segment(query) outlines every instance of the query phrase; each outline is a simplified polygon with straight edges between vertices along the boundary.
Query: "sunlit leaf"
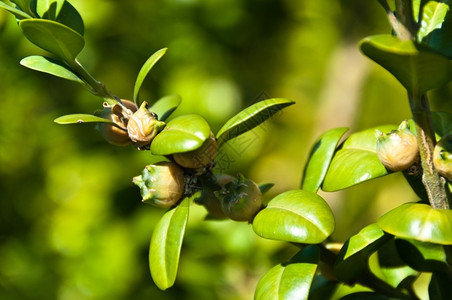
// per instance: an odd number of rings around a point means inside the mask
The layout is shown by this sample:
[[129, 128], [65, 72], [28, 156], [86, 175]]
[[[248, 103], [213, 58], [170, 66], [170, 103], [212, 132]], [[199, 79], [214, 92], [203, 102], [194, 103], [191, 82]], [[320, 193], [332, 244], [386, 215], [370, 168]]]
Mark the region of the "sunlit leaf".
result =
[[253, 228], [256, 234], [264, 238], [292, 242], [310, 244], [322, 243], [334, 231], [335, 225], [335, 221], [331, 210], [325, 200], [315, 193], [302, 190], [291, 190], [277, 196], [270, 201], [267, 207], [260, 211], [253, 220]]
[[282, 109], [295, 103], [294, 101], [278, 98], [273, 98], [271, 99], [263, 100], [246, 108], [227, 121], [218, 132], [216, 136], [217, 137], [219, 146], [220, 146], [225, 142], [238, 136], [254, 128], [272, 117], [276, 113]]
[[297, 253], [288, 263], [280, 264], [274, 267], [261, 278], [256, 288], [254, 299], [259, 300], [266, 300], [285, 299], [289, 300], [294, 299], [308, 299], [311, 284], [318, 266], [317, 264], [319, 259], [319, 249], [315, 246], [310, 246]]
[[56, 19], [56, 21], [63, 24], [76, 31], [81, 35], [83, 36], [84, 34], [84, 23], [82, 18], [80, 14], [69, 2], [65, 1], [61, 10], [58, 15]]
[[335, 154], [328, 169], [322, 186], [322, 190], [327, 191], [334, 191], [341, 190], [368, 180], [383, 176], [388, 174], [388, 172], [379, 159], [376, 153], [376, 148], [377, 140], [375, 134], [377, 129], [383, 132], [387, 133], [398, 128], [394, 125], [386, 125], [368, 129], [350, 135]]
[[420, 241], [434, 243], [444, 245], [452, 245], [452, 210], [444, 209], [435, 209], [426, 204], [414, 203], [406, 203], [390, 211], [379, 218], [378, 225], [385, 231], [398, 237]]
[[140, 70], [137, 77], [134, 88], [133, 97], [134, 102], [138, 104], [138, 98], [141, 87], [144, 80], [152, 68], [162, 56], [166, 53], [167, 49], [168, 48], [163, 48], [154, 53], [143, 65]]
[[396, 239], [395, 241], [397, 249], [402, 259], [410, 266], [417, 271], [428, 272], [447, 271], [451, 271], [447, 261], [447, 255], [445, 250], [445, 246], [431, 243], [422, 242], [414, 240]]
[[435, 88], [439, 88], [449, 82], [452, 78], [452, 65], [448, 58], [419, 45], [412, 41], [403, 41], [391, 35], [377, 35], [363, 39], [360, 44], [360, 48], [363, 53], [394, 75], [409, 92], [414, 94], [417, 93], [421, 94]]
[[85, 83], [75, 74], [66, 66], [60, 62], [54, 59], [46, 57], [40, 56], [30, 56], [21, 60], [20, 64], [31, 69], [42, 72], [47, 73], [59, 77], [69, 80], [74, 81], [81, 83]]
[[421, 26], [418, 31], [417, 36], [419, 41], [421, 41], [432, 32], [436, 29], [440, 29], [444, 20], [449, 7], [446, 3], [440, 3], [436, 1], [430, 1], [424, 5], [422, 13]]
[[151, 275], [155, 283], [160, 289], [164, 290], [170, 287], [174, 284], [177, 273], [181, 248], [189, 213], [189, 201], [187, 197], [183, 202], [176, 207], [166, 212], [157, 224], [154, 229], [151, 240], [149, 252], [149, 264]]
[[77, 32], [66, 26], [51, 20], [35, 19], [26, 19], [19, 22], [19, 24], [25, 36], [32, 42], [43, 49], [52, 53], [70, 62], [74, 62], [76, 57], [84, 47], [84, 38]]
[[114, 124], [111, 120], [102, 118], [94, 115], [86, 114], [68, 114], [70, 115], [65, 115], [57, 118], [53, 121], [56, 123], [61, 124], [72, 124], [91, 123], [109, 123]]
[[55, 5], [55, 9], [54, 16], [57, 17], [62, 8], [65, 1], [66, 0], [36, 0], [36, 10], [39, 16], [43, 17], [49, 10], [51, 8], [52, 4]]
[[162, 98], [156, 101], [150, 108], [151, 111], [157, 114], [159, 120], [161, 121], [165, 121], [177, 108], [180, 105], [181, 101], [181, 97], [178, 95], [170, 95]]
[[32, 17], [23, 11], [0, 1], [0, 8], [4, 8], [5, 9], [9, 12], [11, 13], [20, 20], [23, 19], [27, 19], [32, 18]]
[[168, 155], [176, 153], [181, 153], [195, 150], [201, 146], [210, 135], [210, 127], [206, 120], [200, 116], [195, 114], [189, 114], [185, 115], [182, 115], [175, 118], [168, 122], [164, 130], [161, 131], [154, 139], [151, 145], [151, 152], [156, 155]]
[[302, 183], [302, 189], [314, 192], [316, 192], [322, 183], [339, 141], [348, 129], [349, 128], [335, 128], [328, 131], [321, 135], [312, 148], [308, 162], [305, 167]]
[[337, 278], [342, 281], [348, 282], [360, 275], [363, 270], [367, 268], [368, 263], [368, 259], [372, 253], [373, 253], [392, 237], [384, 232], [377, 224], [371, 224], [362, 229], [359, 233], [351, 237], [344, 245], [340, 251], [334, 267], [334, 271]]

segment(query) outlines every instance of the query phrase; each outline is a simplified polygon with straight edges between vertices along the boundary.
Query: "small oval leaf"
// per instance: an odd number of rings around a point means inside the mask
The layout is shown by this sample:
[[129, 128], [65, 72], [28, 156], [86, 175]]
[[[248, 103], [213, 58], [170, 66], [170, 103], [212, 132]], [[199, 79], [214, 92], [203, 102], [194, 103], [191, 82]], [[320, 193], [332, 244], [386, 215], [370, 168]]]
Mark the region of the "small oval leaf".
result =
[[444, 245], [452, 245], [452, 210], [444, 209], [432, 209], [429, 205], [417, 203], [406, 203], [388, 212], [379, 218], [378, 225], [385, 231], [398, 237], [420, 241], [434, 243]]
[[82, 18], [79, 12], [67, 1], [65, 1], [60, 12], [59, 13], [56, 19], [56, 21], [67, 26], [71, 28], [83, 36], [84, 34], [84, 23]]
[[57, 16], [59, 16], [58, 15], [62, 8], [65, 1], [66, 0], [36, 0], [36, 10], [39, 16], [44, 17], [44, 15], [48, 12], [52, 5], [54, 5], [54, 8], [55, 12], [51, 14]]
[[285, 299], [289, 300], [294, 299], [308, 299], [310, 288], [318, 266], [317, 263], [319, 259], [319, 249], [315, 246], [309, 246], [295, 255], [290, 262], [278, 265], [274, 267], [263, 276], [259, 281], [255, 291], [254, 299], [259, 300], [264, 300]]
[[151, 57], [148, 58], [141, 68], [136, 79], [134, 88], [133, 97], [134, 102], [138, 104], [139, 106], [138, 99], [139, 93], [143, 82], [146, 77], [152, 68], [162, 56], [166, 53], [167, 49], [168, 48], [163, 48], [154, 53]]
[[46, 57], [40, 56], [30, 56], [21, 60], [20, 64], [31, 69], [42, 72], [46, 73], [72, 81], [78, 82], [83, 84], [84, 82], [66, 66], [60, 62], [54, 59]]
[[256, 216], [253, 221], [253, 229], [256, 234], [264, 238], [292, 242], [310, 244], [315, 244], [323, 242], [334, 231], [335, 225], [334, 217], [332, 212], [325, 200], [315, 193], [302, 190], [291, 190], [277, 196], [270, 201], [267, 207], [261, 210]]
[[52, 53], [69, 62], [73, 62], [84, 46], [84, 38], [77, 32], [66, 26], [54, 21], [42, 19], [26, 19], [19, 22], [19, 24], [25, 36], [33, 43], [43, 49]]
[[367, 268], [368, 260], [371, 254], [375, 252], [379, 248], [388, 240], [392, 237], [384, 232], [377, 224], [370, 224], [364, 228], [357, 234], [351, 237], [344, 245], [339, 252], [334, 268], [335, 277], [344, 282], [348, 282], [352, 280]]
[[295, 103], [294, 101], [280, 98], [274, 98], [265, 100], [259, 102], [246, 108], [227, 121], [218, 132], [216, 136], [218, 140], [218, 145], [221, 146], [225, 142], [238, 136], [254, 128], [270, 118], [276, 113], [282, 109]]
[[149, 110], [157, 114], [159, 120], [161, 121], [165, 121], [177, 108], [180, 104], [182, 99], [179, 95], [170, 95], [162, 98], [158, 100], [151, 106]]
[[164, 290], [170, 287], [174, 284], [177, 273], [181, 248], [189, 213], [189, 201], [187, 197], [185, 200], [176, 207], [166, 212], [162, 217], [155, 227], [152, 235], [149, 252], [149, 264], [151, 275], [156, 285], [162, 290]]
[[448, 58], [437, 53], [423, 48], [412, 41], [403, 41], [391, 35], [378, 35], [366, 38], [360, 42], [360, 47], [361, 51], [396, 77], [403, 86], [407, 89], [409, 93], [417, 93], [422, 94], [432, 89], [441, 87], [447, 83], [452, 79], [452, 65]]
[[53, 121], [56, 123], [61, 124], [71, 124], [90, 123], [106, 123], [115, 124], [110, 120], [99, 117], [94, 115], [86, 114], [68, 114], [70, 115], [65, 115], [57, 118]]
[[181, 153], [195, 150], [201, 146], [210, 135], [210, 127], [206, 120], [200, 116], [195, 114], [189, 114], [185, 115], [182, 115], [175, 118], [168, 122], [164, 130], [163, 130], [153, 139], [151, 146], [151, 152], [155, 155], [168, 155], [176, 153]]
[[18, 19], [20, 20], [23, 19], [28, 19], [32, 18], [32, 17], [23, 11], [0, 1], [0, 8], [4, 8], [5, 9], [12, 14]]
[[309, 159], [305, 167], [301, 185], [302, 189], [314, 192], [318, 190], [323, 181], [339, 141], [348, 129], [349, 128], [337, 128], [329, 130], [320, 136], [318, 140], [315, 143], [311, 151]]
[[449, 8], [448, 4], [442, 3], [435, 1], [430, 1], [423, 6], [422, 16], [422, 20], [420, 23], [420, 27], [417, 34], [418, 41], [421, 41], [432, 32], [436, 29], [440, 29], [445, 19], [446, 14]]
[[322, 190], [331, 192], [347, 188], [365, 181], [386, 175], [389, 173], [379, 160], [376, 151], [377, 139], [374, 133], [377, 129], [386, 133], [398, 128], [394, 124], [372, 128], [350, 135], [335, 154], [328, 169], [322, 186]]

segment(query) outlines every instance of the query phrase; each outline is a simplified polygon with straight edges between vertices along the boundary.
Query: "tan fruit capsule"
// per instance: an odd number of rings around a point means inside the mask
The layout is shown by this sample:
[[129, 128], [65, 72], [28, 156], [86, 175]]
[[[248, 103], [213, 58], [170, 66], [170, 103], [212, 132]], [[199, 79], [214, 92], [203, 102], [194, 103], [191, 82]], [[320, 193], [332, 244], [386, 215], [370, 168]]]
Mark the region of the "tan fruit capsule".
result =
[[405, 170], [416, 162], [419, 158], [419, 150], [416, 137], [409, 129], [407, 121], [403, 121], [398, 130], [395, 130], [387, 134], [377, 130], [377, 145], [376, 149], [378, 157], [384, 166], [388, 169], [395, 172]]
[[448, 180], [452, 182], [452, 135], [447, 135], [440, 140], [437, 144], [434, 149], [433, 160], [434, 165], [439, 174]]
[[140, 149], [149, 149], [150, 144], [154, 137], [165, 127], [165, 123], [157, 120], [157, 116], [151, 112], [147, 108], [147, 103], [143, 102], [139, 109], [132, 115], [128, 121], [127, 128], [128, 136], [136, 146]]
[[262, 194], [257, 184], [251, 180], [247, 179], [240, 174], [234, 181], [227, 183], [223, 189], [214, 193], [220, 200], [222, 209], [225, 215], [231, 219], [237, 221], [245, 221], [252, 222], [255, 216], [263, 207], [262, 200]]
[[104, 103], [104, 108], [102, 111], [96, 112], [96, 115], [109, 120], [115, 123], [115, 125], [110, 124], [106, 123], [97, 123], [96, 128], [108, 142], [114, 145], [121, 146], [125, 146], [131, 144], [132, 142], [129, 137], [127, 131], [127, 125], [128, 117], [137, 110], [137, 106], [131, 101], [122, 99], [121, 104], [117, 104], [111, 105]]
[[187, 152], [173, 154], [173, 158], [177, 163], [183, 167], [187, 168], [198, 169], [203, 167], [207, 165], [213, 161], [215, 157], [218, 146], [214, 135], [211, 131], [209, 138], [201, 145], [201, 147], [195, 150]]
[[183, 195], [185, 189], [184, 174], [181, 168], [176, 164], [172, 162], [160, 162], [158, 163], [146, 166], [141, 175], [134, 177], [133, 182], [140, 187], [143, 202], [159, 207], [166, 208], [172, 207], [180, 201]]

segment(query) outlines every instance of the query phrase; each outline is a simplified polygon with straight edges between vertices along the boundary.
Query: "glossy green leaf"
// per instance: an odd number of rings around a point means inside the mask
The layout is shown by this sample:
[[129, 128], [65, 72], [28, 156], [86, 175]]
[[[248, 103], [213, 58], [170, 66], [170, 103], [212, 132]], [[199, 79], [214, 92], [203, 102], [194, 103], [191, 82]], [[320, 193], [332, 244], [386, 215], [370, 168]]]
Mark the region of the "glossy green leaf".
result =
[[56, 21], [65, 25], [70, 28], [71, 28], [76, 31], [81, 35], [83, 36], [84, 34], [84, 23], [82, 18], [80, 14], [69, 2], [65, 1], [61, 10], [58, 15], [56, 19]]
[[435, 88], [439, 88], [449, 82], [452, 78], [452, 65], [448, 58], [441, 55], [435, 52], [424, 49], [420, 45], [416, 45], [413, 41], [403, 41], [391, 35], [379, 35], [366, 38], [360, 42], [360, 47], [362, 52], [377, 63], [394, 75], [408, 91], [410, 93], [417, 93], [421, 94]]
[[377, 140], [375, 133], [377, 129], [383, 132], [387, 133], [398, 128], [394, 125], [386, 125], [372, 128], [350, 135], [335, 154], [328, 169], [322, 186], [322, 190], [327, 191], [334, 191], [341, 190], [368, 180], [383, 176], [389, 173], [381, 163], [376, 153], [376, 148]]
[[291, 190], [277, 196], [270, 201], [267, 207], [260, 211], [253, 220], [253, 228], [256, 234], [264, 238], [292, 242], [308, 244], [316, 244], [322, 242], [331, 235], [335, 227], [335, 220], [332, 212], [325, 200], [315, 193], [302, 190]]
[[445, 1], [437, 1], [449, 5], [449, 10], [446, 14], [444, 22], [441, 24], [441, 28], [433, 31], [429, 34], [430, 35], [421, 42], [425, 43], [430, 48], [447, 57], [450, 59], [452, 58], [452, 14], [450, 8], [451, 4], [452, 4], [450, 0]]
[[390, 211], [379, 218], [378, 225], [385, 231], [398, 237], [439, 244], [444, 245], [452, 245], [452, 210], [442, 209], [432, 209], [429, 205], [416, 203], [406, 203]]
[[385, 243], [392, 237], [384, 232], [377, 224], [371, 224], [362, 229], [359, 233], [353, 236], [344, 244], [339, 253], [334, 268], [335, 276], [340, 280], [346, 282], [351, 281], [361, 274], [367, 268], [369, 256], [380, 248]]
[[32, 2], [36, 1], [34, 0], [10, 0], [10, 2], [12, 2], [16, 4], [22, 11], [28, 11], [26, 10], [30, 8]]
[[268, 183], [264, 184], [259, 184], [259, 188], [262, 194], [263, 194], [269, 191], [274, 185], [273, 183]]
[[452, 299], [452, 292], [451, 283], [452, 279], [449, 274], [447, 274], [439, 272], [436, 272], [432, 274], [432, 277], [428, 288], [429, 294], [429, 298], [433, 300], [448, 300]]
[[42, 72], [47, 73], [59, 77], [69, 80], [78, 82], [83, 84], [84, 82], [65, 65], [59, 61], [51, 58], [40, 56], [30, 56], [21, 60], [20, 64], [31, 69]]
[[156, 101], [150, 108], [151, 111], [157, 114], [159, 120], [161, 121], [165, 121], [177, 108], [180, 105], [181, 101], [181, 97], [178, 95], [170, 95], [162, 98]]
[[374, 263], [370, 262], [371, 271], [384, 281], [393, 287], [408, 289], [412, 289], [412, 285], [419, 275], [419, 272], [413, 269], [404, 262], [396, 248], [394, 239], [390, 239], [378, 249], [377, 254], [370, 257], [375, 259]]
[[442, 137], [452, 133], [452, 114], [447, 112], [433, 112], [431, 113], [434, 129], [436, 134], [440, 137]]
[[201, 146], [210, 135], [210, 127], [206, 120], [200, 116], [195, 114], [189, 114], [185, 115], [182, 115], [175, 118], [168, 122], [164, 130], [161, 131], [154, 139], [151, 145], [151, 152], [156, 155], [168, 155], [176, 153], [181, 153], [195, 150]]
[[339, 141], [348, 129], [343, 127], [341, 128], [336, 128], [329, 130], [320, 136], [318, 140], [315, 143], [311, 151], [308, 162], [305, 167], [301, 185], [302, 189], [314, 192], [318, 190], [323, 181]]
[[48, 12], [52, 5], [54, 5], [55, 12], [53, 14], [57, 17], [62, 8], [65, 1], [66, 0], [36, 0], [36, 10], [39, 16], [44, 17], [47, 12]]
[[149, 264], [151, 275], [155, 283], [160, 289], [164, 290], [170, 287], [174, 284], [177, 273], [181, 248], [189, 213], [189, 201], [187, 197], [183, 202], [176, 207], [166, 212], [157, 224], [154, 229], [151, 240], [149, 252]]
[[246, 108], [227, 121], [218, 132], [216, 136], [217, 137], [219, 146], [220, 146], [225, 142], [234, 138], [254, 128], [270, 118], [276, 113], [282, 109], [295, 103], [294, 101], [280, 98], [273, 98], [271, 99], [263, 100]]
[[422, 15], [422, 20], [420, 24], [421, 25], [418, 31], [417, 35], [418, 41], [421, 41], [432, 32], [436, 29], [440, 29], [444, 20], [449, 7], [447, 4], [434, 1], [430, 1], [423, 6]]
[[94, 115], [86, 114], [68, 114], [70, 115], [65, 115], [57, 118], [53, 121], [56, 123], [61, 124], [71, 124], [90, 123], [109, 123], [114, 124], [111, 120], [105, 119]]
[[136, 79], [134, 88], [133, 97], [134, 102], [138, 104], [138, 98], [141, 87], [144, 80], [152, 68], [162, 56], [166, 53], [167, 49], [168, 48], [163, 48], [154, 53], [151, 57], [148, 58], [141, 68]]
[[52, 53], [69, 62], [73, 62], [84, 46], [84, 38], [79, 33], [68, 27], [54, 21], [41, 19], [26, 19], [19, 22], [19, 24], [25, 36], [32, 42], [43, 49]]
[[296, 299], [308, 299], [311, 284], [318, 266], [317, 264], [319, 259], [319, 249], [315, 246], [309, 246], [295, 255], [290, 262], [278, 265], [274, 267], [261, 278], [256, 288], [254, 299], [257, 300], [281, 300], [285, 299], [289, 300]]
[[451, 271], [447, 261], [447, 255], [443, 245], [422, 242], [414, 240], [396, 239], [395, 243], [400, 256], [409, 266], [418, 271], [426, 272], [447, 271]]
[[32, 18], [32, 17], [23, 11], [0, 1], [0, 8], [4, 8], [5, 9], [9, 12], [13, 14], [14, 16], [20, 20], [23, 19], [27, 19]]

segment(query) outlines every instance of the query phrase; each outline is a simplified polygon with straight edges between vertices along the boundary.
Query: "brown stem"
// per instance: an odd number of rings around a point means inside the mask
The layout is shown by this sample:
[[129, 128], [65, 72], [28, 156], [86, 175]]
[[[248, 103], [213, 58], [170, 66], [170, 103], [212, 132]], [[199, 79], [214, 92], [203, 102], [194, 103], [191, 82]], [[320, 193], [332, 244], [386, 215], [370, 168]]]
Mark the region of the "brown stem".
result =
[[415, 128], [418, 142], [422, 167], [423, 171], [422, 180], [426, 190], [430, 204], [433, 208], [440, 209], [448, 209], [449, 205], [446, 192], [444, 180], [440, 177], [433, 164], [433, 150], [436, 142], [431, 117], [428, 99], [426, 94], [419, 95], [413, 94], [409, 96], [411, 110], [415, 124]]

